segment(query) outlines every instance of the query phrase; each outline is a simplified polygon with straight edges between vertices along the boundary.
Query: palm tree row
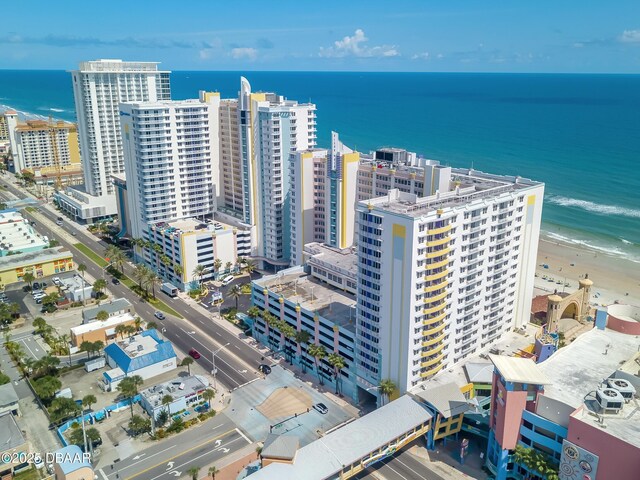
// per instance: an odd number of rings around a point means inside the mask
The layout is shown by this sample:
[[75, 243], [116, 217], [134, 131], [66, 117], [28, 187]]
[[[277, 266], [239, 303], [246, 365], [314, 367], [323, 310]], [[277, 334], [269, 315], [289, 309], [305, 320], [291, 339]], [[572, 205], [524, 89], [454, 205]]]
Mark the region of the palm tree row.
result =
[[162, 280], [153, 270], [144, 264], [139, 263], [135, 265], [133, 273], [133, 278], [138, 284], [141, 290], [144, 290], [145, 295], [148, 296], [149, 290], [150, 288], [155, 299], [155, 287], [161, 285]]
[[124, 266], [127, 261], [127, 257], [121, 249], [114, 245], [109, 245], [105, 250], [104, 254], [106, 259], [112, 266], [116, 268], [122, 273], [123, 273]]

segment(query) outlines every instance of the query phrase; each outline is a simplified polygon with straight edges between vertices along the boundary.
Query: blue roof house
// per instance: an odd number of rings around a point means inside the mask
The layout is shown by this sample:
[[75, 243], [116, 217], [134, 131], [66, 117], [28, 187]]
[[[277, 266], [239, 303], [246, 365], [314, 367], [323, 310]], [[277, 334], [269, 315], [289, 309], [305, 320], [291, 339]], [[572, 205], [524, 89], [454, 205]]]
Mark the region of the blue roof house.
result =
[[103, 383], [102, 388], [106, 391], [113, 391], [119, 382], [127, 376], [140, 375], [144, 380], [177, 368], [177, 357], [171, 343], [160, 338], [156, 330], [152, 329], [117, 341], [107, 346], [104, 350], [107, 362], [112, 369], [103, 373]]

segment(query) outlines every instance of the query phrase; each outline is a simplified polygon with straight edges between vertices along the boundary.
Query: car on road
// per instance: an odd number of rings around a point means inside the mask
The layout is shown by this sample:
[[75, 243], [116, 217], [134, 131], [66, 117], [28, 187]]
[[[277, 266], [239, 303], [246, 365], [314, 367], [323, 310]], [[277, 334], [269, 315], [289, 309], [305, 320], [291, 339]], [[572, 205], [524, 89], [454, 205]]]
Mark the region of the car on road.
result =
[[267, 365], [262, 364], [260, 364], [258, 370], [265, 375], [267, 375], [271, 373], [271, 367]]
[[160, 320], [164, 320], [166, 318], [164, 314], [163, 313], [159, 311], [155, 311], [154, 314], [155, 317]]
[[323, 415], [328, 413], [328, 407], [323, 403], [318, 403], [313, 405], [313, 408], [320, 413], [323, 414]]
[[234, 276], [232, 275], [227, 275], [227, 276], [223, 278], [221, 284], [223, 285], [221, 286], [226, 286], [233, 282], [234, 278]]
[[189, 355], [195, 359], [199, 359], [201, 356], [197, 350], [193, 349], [192, 348], [189, 352]]
[[113, 279], [112, 277], [112, 283], [115, 285], [119, 285], [120, 283], [119, 279], [118, 279], [114, 277]]

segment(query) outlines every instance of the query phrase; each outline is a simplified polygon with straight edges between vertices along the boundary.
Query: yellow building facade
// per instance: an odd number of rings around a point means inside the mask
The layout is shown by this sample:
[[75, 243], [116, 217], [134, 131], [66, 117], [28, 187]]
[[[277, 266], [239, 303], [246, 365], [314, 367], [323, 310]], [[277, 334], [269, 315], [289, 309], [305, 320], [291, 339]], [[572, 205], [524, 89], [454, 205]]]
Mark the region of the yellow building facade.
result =
[[27, 272], [31, 272], [36, 279], [64, 272], [73, 270], [74, 266], [73, 261], [73, 254], [69, 251], [56, 248], [51, 248], [39, 251], [7, 256], [0, 258], [0, 288], [4, 288], [7, 285], [21, 281]]

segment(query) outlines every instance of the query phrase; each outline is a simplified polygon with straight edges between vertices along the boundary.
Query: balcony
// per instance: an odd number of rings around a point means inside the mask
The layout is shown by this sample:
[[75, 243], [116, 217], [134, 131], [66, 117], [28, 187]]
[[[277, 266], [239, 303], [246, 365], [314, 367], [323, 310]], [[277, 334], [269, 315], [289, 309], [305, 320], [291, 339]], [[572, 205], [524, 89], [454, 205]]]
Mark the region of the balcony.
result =
[[446, 259], [437, 262], [433, 262], [426, 265], [427, 270], [434, 270], [443, 267], [447, 266], [449, 262], [449, 258], [444, 258]]
[[429, 240], [425, 243], [429, 247], [433, 247], [442, 245], [446, 244], [450, 241], [450, 237], [445, 237], [443, 238], [437, 239], [429, 241]]
[[441, 324], [436, 326], [433, 328], [426, 330], [425, 329], [422, 333], [423, 336], [427, 336], [435, 334], [441, 332], [446, 327], [446, 323], [442, 322]]
[[432, 376], [439, 371], [444, 367], [444, 364], [439, 364], [441, 365], [437, 365], [426, 371], [421, 373], [420, 375], [423, 379], [424, 378]]
[[449, 224], [442, 227], [427, 230], [427, 235], [436, 235], [440, 234], [447, 233], [451, 230], [451, 224]]
[[448, 280], [445, 280], [437, 284], [428, 286], [424, 288], [424, 292], [427, 293], [438, 290], [444, 288], [448, 285]]
[[428, 367], [438, 363], [440, 361], [445, 357], [444, 353], [441, 353], [437, 355], [424, 362], [421, 362], [420, 366], [424, 368], [424, 367]]
[[[432, 281], [436, 280], [441, 279], [447, 276], [449, 272], [447, 271], [449, 270], [445, 269], [443, 271], [431, 274], [425, 276], [425, 280], [428, 281]], [[431, 264], [430, 266], [429, 264], [428, 268], [432, 268]]]
[[430, 339], [422, 342], [422, 347], [428, 347], [437, 343], [441, 341], [445, 338], [445, 334], [443, 333], [439, 335]]
[[442, 249], [433, 251], [426, 254], [426, 258], [430, 259], [440, 257], [446, 255], [450, 253], [451, 249], [447, 247], [447, 248]]
[[432, 303], [437, 301], [446, 298], [448, 294], [446, 291], [439, 294], [432, 296], [425, 296], [425, 303]]
[[423, 309], [423, 314], [429, 314], [441, 311], [442, 310], [447, 306], [446, 302], [441, 302], [441, 303], [435, 306]]
[[433, 325], [444, 319], [447, 315], [447, 314], [448, 313], [444, 312], [434, 317], [422, 321], [423, 326], [428, 326]]

